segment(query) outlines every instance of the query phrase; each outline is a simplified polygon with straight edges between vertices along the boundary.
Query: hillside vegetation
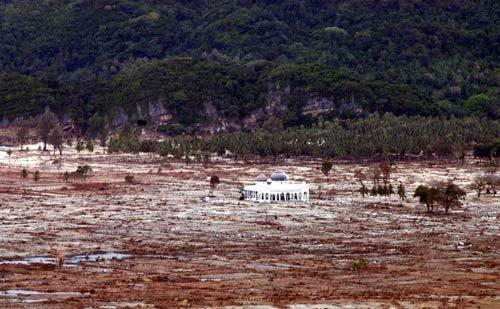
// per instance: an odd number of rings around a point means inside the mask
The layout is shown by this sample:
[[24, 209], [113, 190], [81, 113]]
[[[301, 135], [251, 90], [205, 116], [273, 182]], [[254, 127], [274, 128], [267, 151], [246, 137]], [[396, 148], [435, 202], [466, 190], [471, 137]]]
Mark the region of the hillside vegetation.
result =
[[159, 103], [172, 114], [176, 122], [189, 126], [206, 121], [207, 116], [203, 106], [209, 101], [223, 117], [241, 119], [278, 100], [287, 111], [276, 114], [288, 125], [307, 125], [315, 121], [301, 111], [309, 99], [324, 98], [334, 102], [336, 109], [323, 117], [353, 117], [373, 112], [429, 116], [477, 116], [497, 119], [500, 115], [500, 24], [500, 1], [410, 0], [267, 1], [259, 0], [210, 1], [52, 0], [38, 1], [14, 0], [0, 3], [0, 118], [12, 119], [16, 117], [40, 114], [47, 105], [60, 115], [69, 114], [82, 126], [96, 113], [110, 117], [126, 112], [133, 120], [138, 107]]

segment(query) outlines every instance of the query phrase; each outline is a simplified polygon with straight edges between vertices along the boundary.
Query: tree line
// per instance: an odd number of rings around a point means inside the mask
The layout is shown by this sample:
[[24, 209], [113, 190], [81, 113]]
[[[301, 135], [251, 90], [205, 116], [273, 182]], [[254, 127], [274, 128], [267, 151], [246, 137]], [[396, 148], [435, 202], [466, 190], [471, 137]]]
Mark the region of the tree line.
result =
[[[500, 156], [500, 122], [476, 117], [464, 118], [411, 117], [388, 114], [381, 115], [374, 113], [365, 118], [327, 121], [322, 120], [310, 128], [301, 127], [285, 128], [278, 122], [269, 121], [263, 128], [252, 132], [219, 133], [208, 136], [189, 135], [183, 134], [168, 137], [163, 140], [152, 140], [141, 138], [139, 129], [126, 125], [122, 129], [112, 131], [103, 117], [95, 116], [90, 119], [90, 125], [84, 136], [78, 136], [75, 148], [79, 152], [85, 149], [93, 152], [95, 139], [108, 153], [147, 153], [179, 159], [208, 161], [212, 155], [229, 156], [237, 159], [276, 158], [304, 157], [348, 159], [366, 159], [384, 161], [435, 158], [446, 158], [463, 159], [470, 150], [475, 157], [489, 159]], [[37, 119], [36, 134], [43, 143], [43, 150], [47, 150], [47, 144], [53, 145], [53, 151], [61, 154], [65, 144], [72, 146], [73, 136], [64, 133], [56, 115], [47, 108]], [[18, 128], [17, 137], [22, 149], [28, 138], [30, 131], [30, 124], [25, 122]]]
[[305, 156], [321, 158], [341, 158], [385, 160], [437, 158], [464, 158], [466, 152], [475, 149], [474, 153], [478, 154], [477, 149], [486, 147], [490, 150], [479, 154], [486, 158], [500, 156], [500, 146], [498, 138], [500, 134], [500, 125], [497, 121], [475, 118], [459, 119], [455, 118], [413, 117], [373, 114], [364, 119], [325, 121], [312, 128], [296, 128], [284, 129], [279, 127], [259, 130], [251, 133], [240, 132], [232, 133], [222, 133], [207, 137], [183, 135], [168, 138], [163, 141], [142, 140], [130, 129], [124, 131], [109, 140], [108, 152], [138, 153], [142, 152], [158, 154], [165, 157], [169, 156], [180, 159], [201, 158], [214, 154], [230, 156], [239, 159], [266, 158], [285, 158]]

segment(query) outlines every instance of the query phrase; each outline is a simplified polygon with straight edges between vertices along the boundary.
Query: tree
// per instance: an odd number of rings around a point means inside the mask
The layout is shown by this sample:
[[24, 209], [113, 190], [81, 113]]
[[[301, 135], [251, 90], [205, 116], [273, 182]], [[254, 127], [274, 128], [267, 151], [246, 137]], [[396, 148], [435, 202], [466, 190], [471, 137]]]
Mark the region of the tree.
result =
[[94, 145], [92, 140], [90, 139], [89, 138], [86, 142], [85, 147], [89, 152], [93, 152], [94, 150]]
[[[331, 162], [327, 160], [324, 160], [322, 163], [321, 167], [321, 171], [323, 174], [323, 175], [327, 177], [327, 184], [328, 182], [328, 175], [330, 172], [333, 166]], [[320, 187], [320, 196], [319, 196], [321, 199], [321, 193], [322, 195], [321, 189]]]
[[322, 163], [321, 170], [323, 174], [327, 177], [332, 168], [332, 163], [329, 161], [323, 161]]
[[41, 173], [37, 170], [36, 170], [33, 175], [33, 177], [34, 181], [38, 182], [39, 181], [41, 177]]
[[88, 123], [88, 127], [86, 131], [86, 135], [87, 135], [89, 139], [94, 139], [98, 138], [105, 125], [105, 121], [103, 117], [101, 117], [99, 113], [95, 113], [89, 120]]
[[362, 197], [366, 197], [364, 196], [366, 195], [370, 192], [367, 187], [363, 184], [362, 184], [359, 190], [360, 194], [361, 192]]
[[366, 180], [367, 177], [366, 176], [361, 169], [357, 169], [359, 170], [356, 170], [354, 176], [360, 184], [361, 187], [360, 187], [359, 191], [362, 195], [362, 197], [366, 197], [364, 196], [369, 193], [369, 191], [367, 187], [365, 185], [363, 181]]
[[63, 180], [67, 182], [71, 179], [79, 179], [84, 181], [88, 178], [86, 177], [92, 176], [92, 168], [88, 165], [83, 165], [77, 167], [76, 171], [70, 172], [66, 171], [62, 176]]
[[108, 127], [104, 127], [101, 132], [99, 140], [100, 143], [99, 144], [103, 149], [103, 153], [107, 152], [106, 151], [107, 142], [109, 137], [109, 132], [107, 128]]
[[406, 197], [405, 188], [403, 184], [403, 183], [400, 182], [399, 187], [398, 185], [397, 193], [399, 197], [402, 200], [400, 201], [405, 201]]
[[109, 131], [108, 126], [106, 122], [106, 117], [102, 117], [99, 113], [95, 113], [89, 120], [89, 126], [87, 130], [86, 134], [89, 140], [92, 139], [99, 139], [99, 145], [105, 149], [106, 145], [109, 135]]
[[67, 183], [71, 177], [71, 173], [67, 171], [66, 170], [62, 176], [63, 181]]
[[419, 198], [419, 202], [422, 204], [425, 204], [427, 207], [427, 211], [429, 212], [432, 210], [431, 209], [428, 198], [429, 194], [429, 187], [428, 187], [424, 185], [419, 185], [416, 189], [413, 196]]
[[487, 193], [493, 194], [493, 196], [496, 196], [497, 190], [499, 186], [500, 188], [500, 176], [495, 174], [491, 174], [486, 177], [487, 186]]
[[450, 208], [459, 207], [461, 204], [460, 200], [464, 198], [466, 196], [466, 192], [453, 183], [449, 182], [441, 189], [443, 193], [442, 197], [439, 201], [441, 205], [445, 208], [445, 213], [448, 214]]
[[441, 205], [445, 209], [445, 213], [448, 214], [449, 210], [450, 209], [461, 205], [460, 199], [464, 198], [467, 193], [452, 182], [442, 183], [444, 182], [439, 182], [430, 188], [423, 185], [419, 185], [416, 190], [414, 196], [419, 198], [421, 203], [425, 203], [427, 207], [428, 212], [432, 212], [435, 205]]
[[390, 165], [384, 162], [380, 164], [379, 163], [379, 168], [382, 174], [383, 179], [384, 183], [385, 184], [387, 184], [389, 182], [390, 178], [391, 169]]
[[134, 176], [130, 175], [126, 175], [125, 178], [125, 182], [129, 184], [131, 184], [135, 182], [135, 180]]
[[64, 142], [64, 137], [63, 132], [60, 126], [56, 125], [52, 130], [49, 135], [48, 138], [48, 143], [49, 143], [53, 146], [54, 150], [54, 155], [57, 148], [58, 151], [59, 150], [60, 155], [62, 155], [62, 153]]
[[489, 144], [478, 144], [477, 146], [476, 144], [473, 150], [473, 154], [475, 158], [481, 158], [479, 159], [486, 158], [491, 159], [493, 150], [493, 146]]
[[375, 186], [379, 183], [382, 172], [380, 168], [379, 167], [375, 167], [371, 169], [371, 176], [373, 181], [373, 185]]
[[206, 166], [210, 163], [210, 153], [206, 151], [203, 151], [201, 155], [202, 156], [202, 160], [203, 166], [207, 167]]
[[58, 123], [57, 116], [53, 113], [52, 113], [48, 107], [47, 108], [46, 106], [45, 111], [41, 116], [40, 114], [37, 125], [37, 132], [41, 139], [44, 144], [43, 149], [45, 152], [47, 149], [47, 144], [49, 135], [52, 130], [56, 125]]
[[20, 177], [24, 180], [28, 177], [28, 170], [25, 168], [23, 168], [20, 173]]
[[473, 115], [481, 117], [487, 117], [490, 113], [494, 113], [493, 106], [495, 104], [493, 100], [488, 94], [484, 93], [482, 94], [474, 95], [468, 98], [464, 103], [464, 107], [467, 111]]
[[220, 181], [219, 177], [215, 175], [210, 177], [210, 186], [209, 195], [210, 197], [214, 196], [213, 193], [217, 186], [219, 185]]
[[477, 175], [469, 186], [469, 188], [477, 192], [477, 197], [480, 198], [481, 194], [482, 191], [485, 190], [488, 184], [488, 180], [486, 175]]
[[10, 148], [6, 151], [6, 152], [9, 157], [9, 166], [10, 168], [10, 164], [11, 156], [13, 152]]
[[29, 133], [30, 127], [28, 122], [24, 121], [21, 125], [16, 134], [17, 136], [18, 142], [19, 140], [21, 151], [23, 148], [23, 146], [26, 142], [29, 135]]
[[75, 172], [81, 179], [82, 177], [84, 181], [85, 179], [86, 181], [87, 177], [91, 176], [93, 171], [91, 167], [88, 165], [84, 165], [82, 166], [78, 166], [76, 171]]
[[78, 138], [75, 148], [77, 152], [78, 153], [79, 153], [85, 149], [85, 145], [83, 141], [79, 139]]
[[271, 116], [263, 125], [264, 130], [268, 131], [269, 132], [274, 132], [274, 133], [283, 131], [283, 122], [280, 118], [273, 116]]

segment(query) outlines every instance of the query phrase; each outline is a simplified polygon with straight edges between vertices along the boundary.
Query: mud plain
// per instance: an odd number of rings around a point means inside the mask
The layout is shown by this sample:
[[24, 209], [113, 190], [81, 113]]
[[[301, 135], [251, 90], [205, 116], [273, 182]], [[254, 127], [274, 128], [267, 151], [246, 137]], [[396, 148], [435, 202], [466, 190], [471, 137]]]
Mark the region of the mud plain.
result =
[[[413, 197], [402, 203], [396, 198], [360, 197], [353, 174], [355, 169], [370, 166], [336, 161], [325, 189], [329, 193], [321, 200], [313, 192], [310, 204], [292, 203], [256, 204], [239, 200], [241, 184], [251, 182], [258, 173], [269, 174], [278, 167], [287, 171], [293, 180], [307, 180], [317, 194], [319, 184], [327, 182], [317, 169], [319, 162], [292, 160], [275, 163], [246, 163], [219, 159], [209, 165], [176, 163], [145, 155], [112, 155], [66, 152], [60, 164], [53, 164], [53, 155], [34, 150], [27, 152], [15, 151], [10, 158], [0, 150], [0, 307], [73, 308], [196, 307], [275, 307], [280, 308], [467, 307], [500, 308], [500, 197], [483, 196], [479, 199], [469, 190], [463, 208], [453, 210], [451, 214], [427, 214]], [[464, 187], [481, 170], [474, 161], [468, 160], [468, 164], [425, 162], [397, 163], [392, 175], [392, 183], [404, 182], [409, 197], [417, 185], [433, 179], [452, 179]], [[73, 171], [81, 164], [91, 164], [95, 175], [85, 182], [64, 182], [60, 175], [65, 171]], [[214, 174], [222, 179], [212, 200], [203, 201], [209, 190], [207, 177]], [[31, 171], [40, 170], [43, 178], [38, 182], [20, 179], [20, 170], [24, 167]], [[358, 272], [351, 270], [352, 263], [358, 256], [368, 260], [368, 267]], [[128, 172], [135, 177], [137, 184], [125, 184], [124, 177]]]

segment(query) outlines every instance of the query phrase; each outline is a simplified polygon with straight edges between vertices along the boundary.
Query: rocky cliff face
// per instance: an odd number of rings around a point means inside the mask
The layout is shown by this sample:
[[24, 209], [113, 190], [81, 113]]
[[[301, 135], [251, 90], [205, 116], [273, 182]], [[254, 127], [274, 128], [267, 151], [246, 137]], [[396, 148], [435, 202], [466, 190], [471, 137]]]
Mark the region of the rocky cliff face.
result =
[[345, 98], [340, 100], [339, 102], [336, 102], [332, 99], [325, 97], [314, 97], [307, 100], [302, 108], [302, 114], [307, 115], [316, 116], [327, 113], [334, 112], [340, 113], [350, 111], [358, 115], [360, 115], [363, 111], [362, 106], [351, 97], [350, 101], [346, 102]]
[[328, 98], [324, 97], [313, 97], [315, 98], [308, 99], [302, 109], [302, 113], [306, 115], [309, 115], [316, 116], [320, 114], [329, 112], [334, 110], [335, 109], [335, 105], [334, 101]]
[[[256, 109], [247, 116], [242, 119], [235, 117], [230, 117], [224, 116], [224, 112], [216, 108], [215, 104], [211, 101], [203, 102], [201, 114], [205, 120], [201, 123], [193, 124], [189, 129], [201, 132], [209, 133], [243, 131], [252, 131], [256, 129], [271, 117], [283, 117], [289, 109], [292, 95], [290, 86], [276, 83], [267, 85], [267, 93], [264, 106]], [[153, 129], [163, 125], [172, 126], [179, 124], [174, 113], [166, 109], [163, 101], [159, 100], [154, 102], [150, 102], [146, 105], [137, 105], [137, 110], [131, 115], [121, 111], [117, 113], [112, 122], [114, 127], [120, 127], [131, 121], [138, 119], [143, 119], [147, 121], [147, 126]], [[334, 111], [339, 112], [350, 110], [356, 113], [361, 113], [362, 109], [360, 105], [352, 99], [351, 101], [346, 103], [344, 99], [338, 102], [331, 98], [318, 96], [308, 98], [304, 98], [301, 114], [315, 117], [325, 113], [329, 113]]]

